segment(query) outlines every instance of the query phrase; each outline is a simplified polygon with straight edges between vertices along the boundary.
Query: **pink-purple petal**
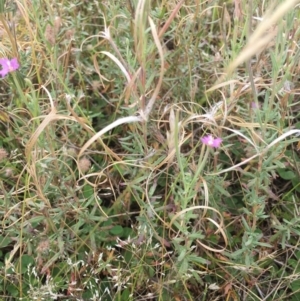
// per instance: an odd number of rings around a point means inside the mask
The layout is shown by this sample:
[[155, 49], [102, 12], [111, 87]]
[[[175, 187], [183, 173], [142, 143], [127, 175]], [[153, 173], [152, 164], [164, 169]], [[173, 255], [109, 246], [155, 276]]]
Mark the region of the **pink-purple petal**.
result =
[[8, 59], [6, 58], [0, 58], [0, 64], [2, 65], [6, 65]]
[[14, 69], [12, 70], [17, 70], [19, 68], [19, 64], [17, 58], [13, 58], [10, 63], [12, 68]]
[[209, 136], [205, 136], [201, 138], [202, 143], [206, 144], [207, 146], [209, 142]]
[[0, 64], [2, 67], [1, 71], [0, 69], [0, 74], [3, 78], [5, 76], [10, 72], [12, 72], [18, 69], [19, 68], [19, 64], [17, 58], [14, 58], [10, 60], [6, 58], [1, 58], [0, 60]]
[[222, 139], [218, 137], [214, 139], [212, 135], [208, 135], [201, 138], [202, 143], [211, 147], [215, 147], [216, 148], [220, 147], [221, 142], [222, 144]]
[[222, 144], [222, 139], [220, 138], [216, 138], [215, 140], [214, 138], [213, 146], [217, 148], [220, 147], [221, 142]]

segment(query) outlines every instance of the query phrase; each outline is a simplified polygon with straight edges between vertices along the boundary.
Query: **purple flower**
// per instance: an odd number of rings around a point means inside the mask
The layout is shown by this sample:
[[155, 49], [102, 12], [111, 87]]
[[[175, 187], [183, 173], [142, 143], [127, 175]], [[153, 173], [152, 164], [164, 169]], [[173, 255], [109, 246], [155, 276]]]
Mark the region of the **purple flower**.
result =
[[0, 60], [0, 64], [2, 67], [1, 71], [0, 69], [0, 74], [3, 78], [4, 77], [10, 72], [12, 72], [18, 69], [19, 68], [19, 64], [17, 58], [14, 58], [10, 60], [7, 58], [1, 58]]
[[208, 146], [218, 148], [222, 142], [222, 139], [220, 138], [213, 138], [213, 136], [212, 135], [208, 135], [201, 138], [202, 143], [208, 145]]
[[255, 102], [251, 102], [251, 108], [254, 109], [259, 109], [259, 104], [258, 104]]

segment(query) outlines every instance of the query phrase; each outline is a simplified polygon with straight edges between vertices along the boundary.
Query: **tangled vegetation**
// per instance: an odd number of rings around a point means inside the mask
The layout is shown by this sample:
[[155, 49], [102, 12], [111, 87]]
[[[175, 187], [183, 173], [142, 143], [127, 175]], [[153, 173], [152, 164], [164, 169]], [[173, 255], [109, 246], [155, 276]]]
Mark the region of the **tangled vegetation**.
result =
[[300, 147], [299, 89], [300, 13], [298, 0], [232, 1], [176, 0], [61, 0], [0, 0], [0, 218], [0, 300], [116, 300], [120, 301], [157, 300], [295, 301], [300, 300], [300, 215], [299, 211]]

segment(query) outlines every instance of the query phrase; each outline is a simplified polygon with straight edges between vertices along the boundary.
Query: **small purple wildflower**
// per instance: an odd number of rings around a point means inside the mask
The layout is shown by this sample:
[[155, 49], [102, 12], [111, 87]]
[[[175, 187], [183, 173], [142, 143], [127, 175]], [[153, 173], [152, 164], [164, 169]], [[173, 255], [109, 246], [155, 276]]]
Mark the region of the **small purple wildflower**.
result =
[[202, 143], [211, 147], [215, 147], [216, 148], [220, 147], [221, 142], [222, 144], [222, 139], [220, 138], [213, 138], [213, 136], [212, 135], [208, 135], [201, 138]]
[[2, 69], [0, 71], [0, 75], [3, 77], [5, 77], [7, 74], [16, 70], [19, 68], [19, 64], [17, 58], [14, 58], [10, 60], [7, 58], [1, 58], [0, 60], [0, 64], [2, 67]]
[[258, 104], [255, 102], [251, 102], [251, 108], [254, 109], [259, 109], [259, 104]]

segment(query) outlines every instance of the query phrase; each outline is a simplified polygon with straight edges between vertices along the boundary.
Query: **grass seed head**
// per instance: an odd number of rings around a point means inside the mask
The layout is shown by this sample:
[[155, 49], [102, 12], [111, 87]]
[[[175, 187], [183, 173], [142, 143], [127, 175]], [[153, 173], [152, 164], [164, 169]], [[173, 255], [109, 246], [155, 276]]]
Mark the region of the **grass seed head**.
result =
[[8, 153], [7, 152], [4, 148], [0, 148], [0, 161], [1, 161], [7, 158], [8, 157]]
[[84, 157], [85, 158], [80, 159], [79, 163], [79, 167], [81, 171], [81, 172], [85, 173], [89, 170], [91, 166], [91, 162], [88, 158]]

